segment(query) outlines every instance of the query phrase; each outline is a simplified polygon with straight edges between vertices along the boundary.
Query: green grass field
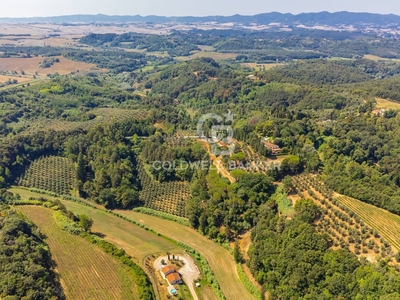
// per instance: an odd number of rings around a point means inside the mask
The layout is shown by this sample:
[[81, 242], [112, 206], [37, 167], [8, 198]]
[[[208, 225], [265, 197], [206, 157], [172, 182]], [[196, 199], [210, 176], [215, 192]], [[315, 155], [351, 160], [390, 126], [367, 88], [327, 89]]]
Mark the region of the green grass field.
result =
[[400, 109], [400, 103], [395, 102], [380, 98], [376, 98], [376, 108], [379, 109], [383, 109], [387, 110], [392, 109], [396, 110]]
[[46, 236], [46, 242], [48, 243], [53, 259], [56, 264], [56, 269], [60, 276], [62, 285], [67, 299], [74, 299], [78, 300], [85, 299], [133, 299], [138, 298], [135, 284], [124, 266], [112, 257], [80, 237], [71, 234], [61, 229], [53, 215], [54, 211], [47, 208], [35, 206], [17, 206], [15, 209], [22, 213], [35, 223]]

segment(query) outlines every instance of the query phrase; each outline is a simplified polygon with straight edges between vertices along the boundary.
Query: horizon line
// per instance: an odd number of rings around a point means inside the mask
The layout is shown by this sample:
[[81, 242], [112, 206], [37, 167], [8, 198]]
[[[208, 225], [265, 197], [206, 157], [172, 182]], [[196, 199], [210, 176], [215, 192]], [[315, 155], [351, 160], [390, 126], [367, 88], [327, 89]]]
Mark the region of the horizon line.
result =
[[341, 11], [329, 11], [325, 10], [323, 11], [319, 11], [295, 13], [274, 11], [265, 12], [261, 12], [256, 14], [242, 14], [238, 13], [231, 15], [197, 15], [199, 16], [191, 15], [156, 15], [152, 14], [148, 15], [133, 14], [123, 15], [116, 14], [94, 13], [80, 13], [64, 15], [35, 16], [25, 17], [12, 17], [0, 16], [0, 19], [33, 19], [37, 18], [41, 19], [48, 18], [58, 18], [62, 17], [83, 16], [96, 16], [119, 17], [140, 17], [145, 18], [149, 17], [172, 18], [186, 18], [184, 17], [193, 18], [220, 17], [232, 17], [236, 16], [251, 17], [267, 14], [277, 13], [277, 14], [297, 16], [304, 14], [316, 14], [327, 13], [332, 14], [343, 13], [362, 14], [366, 14], [386, 16], [400, 16], [396, 14], [392, 13], [383, 13], [360, 11], [349, 11], [345, 10]]

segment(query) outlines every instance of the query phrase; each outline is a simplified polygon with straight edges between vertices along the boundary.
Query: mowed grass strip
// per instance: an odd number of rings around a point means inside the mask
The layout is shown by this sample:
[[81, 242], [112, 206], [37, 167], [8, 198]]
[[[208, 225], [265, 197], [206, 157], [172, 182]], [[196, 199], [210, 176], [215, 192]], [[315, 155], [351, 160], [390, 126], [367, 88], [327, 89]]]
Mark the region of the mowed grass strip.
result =
[[79, 300], [84, 299], [138, 299], [136, 287], [126, 268], [112, 257], [88, 242], [79, 236], [75, 236], [61, 229], [54, 217], [54, 211], [50, 209], [38, 206], [19, 206], [15, 208], [22, 213], [39, 227], [42, 233], [46, 235], [46, 242], [48, 243], [52, 257], [56, 264], [56, 269], [60, 276], [63, 288], [67, 299], [75, 299]]
[[378, 232], [381, 236], [390, 243], [392, 247], [399, 251], [400, 249], [400, 237], [398, 233], [400, 232], [400, 216], [396, 215], [385, 210], [363, 202], [359, 200], [350, 197], [344, 196], [337, 196], [336, 199], [345, 206], [346, 206], [360, 217], [362, 221]]
[[232, 299], [236, 300], [241, 299], [254, 299], [254, 296], [251, 295], [244, 286], [241, 281], [238, 274], [236, 264], [231, 254], [226, 249], [203, 236], [192, 228], [167, 220], [162, 219], [152, 216], [132, 211], [124, 211], [120, 210], [117, 212], [139, 222], [140, 222], [157, 232], [167, 237], [186, 244], [195, 249], [205, 257], [219, 284], [223, 293], [228, 300]]
[[158, 253], [163, 254], [170, 252], [183, 252], [177, 245], [165, 238], [150, 232], [138, 226], [120, 218], [110, 214], [105, 211], [98, 209], [97, 210], [87, 206], [74, 202], [62, 200], [62, 203], [70, 210], [76, 214], [84, 214], [95, 220], [91, 231], [94, 233], [100, 233], [104, 235], [104, 239], [120, 248], [124, 249], [127, 253], [129, 255], [136, 258], [137, 262], [143, 266], [143, 260], [149, 255]]

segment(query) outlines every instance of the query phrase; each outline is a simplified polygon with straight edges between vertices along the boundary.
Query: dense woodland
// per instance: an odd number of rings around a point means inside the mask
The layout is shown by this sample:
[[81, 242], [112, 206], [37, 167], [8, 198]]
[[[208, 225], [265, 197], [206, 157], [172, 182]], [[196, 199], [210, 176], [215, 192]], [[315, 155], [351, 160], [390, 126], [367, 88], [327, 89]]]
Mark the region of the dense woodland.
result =
[[[143, 205], [143, 193], [149, 180], [152, 186], [182, 184], [191, 191], [185, 206], [178, 214], [188, 218], [191, 226], [218, 243], [234, 242], [239, 235], [253, 228], [249, 267], [258, 282], [276, 299], [400, 299], [399, 273], [384, 261], [372, 264], [358, 258], [347, 250], [332, 250], [332, 242], [328, 235], [316, 233], [314, 221], [320, 216], [319, 208], [307, 200], [298, 201], [290, 218], [282, 214], [281, 205], [291, 206], [286, 196], [289, 177], [303, 172], [317, 174], [332, 190], [400, 214], [400, 171], [399, 156], [400, 116], [395, 108], [376, 112], [376, 97], [400, 102], [400, 65], [395, 61], [386, 60], [374, 61], [362, 58], [366, 53], [388, 58], [399, 57], [397, 39], [350, 33], [325, 33], [297, 30], [293, 32], [239, 33], [235, 31], [204, 31], [177, 32], [165, 37], [137, 34], [90, 34], [79, 42], [98, 47], [98, 52], [79, 49], [33, 48], [0, 49], [4, 56], [63, 56], [75, 60], [94, 63], [100, 68], [108, 68], [111, 72], [102, 74], [55, 76], [46, 82], [0, 91], [0, 187], [14, 185], [34, 160], [45, 155], [56, 155], [68, 158], [74, 166], [76, 181], [70, 190], [109, 209], [120, 208], [129, 209]], [[261, 144], [261, 138], [268, 138], [280, 147], [285, 156], [279, 169], [270, 169], [264, 173], [249, 173], [242, 170], [231, 171], [236, 182], [230, 182], [211, 167], [181, 170], [151, 168], [154, 161], [184, 162], [209, 161], [210, 157], [205, 147], [197, 140], [183, 139], [183, 135], [196, 135], [198, 118], [207, 113], [223, 114], [233, 113], [234, 120], [230, 122], [237, 145], [234, 154], [221, 160], [226, 165], [231, 161], [247, 162], [246, 149], [253, 148], [255, 156], [264, 158], [272, 153]], [[217, 61], [210, 58], [200, 58], [181, 62], [172, 57], [192, 54], [201, 46], [211, 46], [221, 52], [238, 53], [236, 59]], [[268, 70], [256, 71], [239, 64], [243, 62], [270, 62], [275, 60], [291, 62]], [[203, 126], [208, 134], [216, 121], [208, 120]], [[109, 119], [98, 111], [102, 109], [115, 111]], [[136, 112], [137, 116], [121, 117], [123, 112]], [[124, 48], [136, 49], [144, 52], [126, 52]], [[283, 181], [284, 189], [275, 185], [276, 181]], [[63, 129], [51, 126], [55, 120]], [[166, 52], [156, 56], [151, 52]]]
[[[59, 280], [54, 270], [54, 265], [48, 247], [43, 240], [44, 236], [34, 224], [27, 220], [7, 206], [2, 204], [0, 208], [0, 266], [0, 295], [2, 299], [30, 299], [34, 300], [45, 299], [64, 299], [64, 297]], [[1, 201], [5, 202], [13, 200], [13, 195], [1, 189]]]

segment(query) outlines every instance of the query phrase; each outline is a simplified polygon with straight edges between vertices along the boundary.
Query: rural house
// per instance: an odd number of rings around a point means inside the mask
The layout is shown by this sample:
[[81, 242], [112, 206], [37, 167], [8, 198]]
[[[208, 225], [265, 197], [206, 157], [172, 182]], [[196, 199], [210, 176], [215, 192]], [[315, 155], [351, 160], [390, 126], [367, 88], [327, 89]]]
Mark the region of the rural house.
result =
[[281, 149], [278, 145], [274, 144], [267, 140], [263, 140], [261, 141], [265, 147], [271, 151], [272, 155], [276, 155], [281, 153], [282, 150]]
[[174, 272], [176, 273], [171, 273], [165, 277], [170, 285], [180, 284], [182, 283], [182, 279], [180, 275], [178, 274], [180, 273]]
[[163, 278], [165, 279], [168, 274], [169, 276], [169, 274], [177, 272], [175, 268], [171, 266], [166, 266], [162, 268], [161, 271]]
[[161, 273], [164, 279], [166, 279], [170, 285], [179, 284], [183, 283], [182, 282], [182, 279], [180, 275], [173, 266], [167, 266], [161, 269]]

